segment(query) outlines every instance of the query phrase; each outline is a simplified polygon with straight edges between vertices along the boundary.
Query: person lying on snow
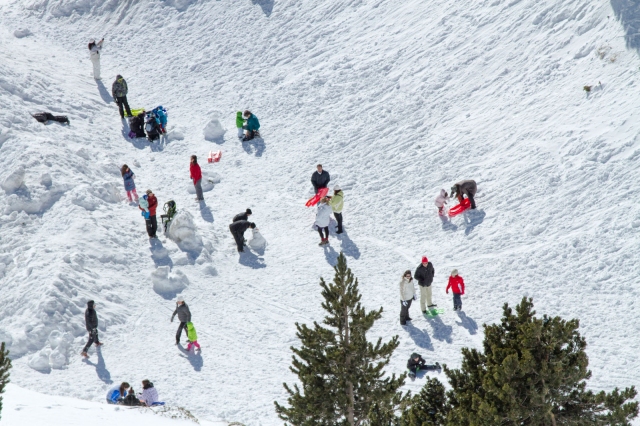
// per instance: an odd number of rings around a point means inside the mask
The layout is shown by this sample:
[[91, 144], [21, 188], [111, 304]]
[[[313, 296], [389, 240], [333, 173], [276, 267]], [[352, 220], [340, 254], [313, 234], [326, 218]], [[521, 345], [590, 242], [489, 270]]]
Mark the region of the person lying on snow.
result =
[[409, 370], [409, 378], [415, 378], [418, 371], [422, 370], [426, 371], [435, 370], [439, 370], [441, 365], [437, 362], [433, 365], [426, 365], [426, 361], [422, 358], [420, 354], [412, 353], [410, 358], [407, 363], [407, 367]]

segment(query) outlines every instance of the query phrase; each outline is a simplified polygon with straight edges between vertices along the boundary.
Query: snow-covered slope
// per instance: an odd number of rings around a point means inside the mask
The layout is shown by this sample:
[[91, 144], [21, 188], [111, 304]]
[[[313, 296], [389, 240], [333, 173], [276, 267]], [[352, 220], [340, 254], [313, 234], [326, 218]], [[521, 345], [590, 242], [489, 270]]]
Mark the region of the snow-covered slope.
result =
[[[637, 306], [640, 209], [633, 198], [640, 175], [636, 91], [639, 66], [635, 25], [640, 13], [631, 0], [606, 2], [558, 1], [349, 0], [317, 2], [286, 0], [147, 0], [133, 1], [39, 0], [2, 3], [0, 18], [0, 184], [0, 266], [2, 297], [0, 332], [16, 358], [13, 379], [16, 384], [56, 394], [101, 399], [111, 381], [153, 379], [162, 397], [188, 409], [199, 417], [265, 425], [279, 424], [271, 401], [286, 399], [280, 383], [295, 380], [289, 371], [290, 345], [296, 344], [294, 323], [321, 319], [319, 276], [330, 277], [337, 254], [343, 250], [361, 284], [364, 303], [371, 308], [385, 306], [385, 315], [373, 332], [381, 336], [401, 335], [401, 345], [389, 370], [401, 372], [410, 352], [418, 350], [428, 359], [458, 365], [460, 347], [480, 345], [483, 323], [498, 320], [503, 302], [516, 303], [524, 294], [534, 298], [538, 312], [579, 318], [589, 346], [594, 388], [605, 389], [639, 383]], [[125, 162], [136, 172], [139, 193], [152, 187], [161, 204], [173, 198], [184, 215], [186, 245], [164, 237], [150, 245], [138, 210], [125, 202], [119, 168]], [[321, 162], [345, 192], [346, 235], [331, 237], [331, 247], [317, 248], [318, 234], [310, 229], [314, 213], [302, 205], [311, 192], [310, 175]], [[131, 107], [166, 106], [169, 110], [169, 138], [161, 146], [127, 140], [109, 92], [111, 81], [119, 72], [128, 80]], [[427, 321], [412, 307], [413, 324], [406, 330], [399, 327], [397, 284], [404, 269], [414, 269], [424, 253], [436, 265], [435, 300], [448, 311], [439, 319]], [[478, 211], [444, 223], [436, 216], [433, 197], [459, 180], [473, 178], [479, 183]], [[173, 346], [176, 323], [168, 323], [176, 290], [182, 287], [203, 345], [202, 356], [186, 355]], [[232, 216], [248, 207], [269, 245], [264, 253], [237, 254], [227, 227]], [[187, 167], [191, 153], [203, 159], [211, 149], [223, 151], [222, 162], [202, 167], [216, 184], [205, 194], [206, 208], [194, 204]], [[77, 358], [85, 337], [82, 312], [87, 299], [97, 300], [104, 349], [86, 364]], [[234, 112], [248, 107], [261, 119], [263, 140], [241, 145], [235, 137]], [[463, 315], [453, 315], [444, 289], [448, 273], [456, 266], [468, 285]], [[102, 83], [94, 83], [86, 49], [87, 38], [105, 36]], [[71, 127], [38, 124], [27, 114], [45, 109], [70, 115]], [[227, 131], [223, 138], [205, 138], [206, 126], [219, 120]]]

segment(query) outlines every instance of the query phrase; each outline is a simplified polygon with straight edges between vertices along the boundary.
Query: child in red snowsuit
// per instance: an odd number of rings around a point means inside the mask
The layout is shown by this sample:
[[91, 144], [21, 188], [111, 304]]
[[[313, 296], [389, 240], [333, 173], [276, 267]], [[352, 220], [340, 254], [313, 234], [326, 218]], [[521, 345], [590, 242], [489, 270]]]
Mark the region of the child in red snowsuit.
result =
[[462, 277], [458, 275], [458, 270], [454, 268], [449, 279], [448, 285], [446, 289], [446, 293], [448, 294], [450, 288], [453, 293], [454, 311], [460, 311], [462, 307], [461, 295], [464, 295], [465, 286], [464, 281]]

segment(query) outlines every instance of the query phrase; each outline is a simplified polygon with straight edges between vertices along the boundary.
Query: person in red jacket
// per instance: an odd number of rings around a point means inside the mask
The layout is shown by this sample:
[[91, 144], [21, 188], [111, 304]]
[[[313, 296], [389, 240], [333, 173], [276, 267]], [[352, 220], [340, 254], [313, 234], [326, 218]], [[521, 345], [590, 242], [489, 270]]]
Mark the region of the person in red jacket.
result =
[[196, 154], [191, 156], [190, 171], [190, 176], [193, 181], [195, 187], [196, 193], [196, 201], [204, 201], [203, 194], [201, 184], [202, 174], [201, 169], [197, 162], [197, 158]]
[[156, 208], [157, 210], [158, 203], [157, 199], [153, 193], [149, 188], [146, 192], [148, 198], [149, 210], [149, 219], [146, 219], [147, 231], [150, 238], [157, 238], [156, 231], [157, 231]]
[[458, 275], [458, 270], [454, 268], [449, 279], [448, 285], [446, 289], [446, 293], [448, 294], [450, 288], [453, 293], [454, 311], [460, 311], [462, 307], [461, 295], [464, 295], [465, 286], [464, 281], [462, 277]]

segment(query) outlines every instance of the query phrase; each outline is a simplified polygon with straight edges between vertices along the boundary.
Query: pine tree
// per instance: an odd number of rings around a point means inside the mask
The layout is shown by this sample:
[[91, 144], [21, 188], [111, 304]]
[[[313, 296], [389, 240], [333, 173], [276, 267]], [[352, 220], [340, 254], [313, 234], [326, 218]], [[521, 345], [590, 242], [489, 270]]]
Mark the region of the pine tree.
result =
[[445, 393], [445, 389], [442, 383], [438, 379], [426, 377], [426, 382], [420, 392], [412, 397], [409, 404], [409, 408], [404, 411], [401, 420], [401, 426], [442, 426], [446, 425], [447, 416], [450, 409]]
[[575, 319], [566, 322], [559, 317], [536, 317], [531, 299], [523, 298], [515, 312], [505, 303], [501, 324], [485, 325], [484, 354], [472, 349], [464, 349], [461, 369], [450, 370], [444, 367], [452, 388], [447, 394], [451, 408], [447, 424], [451, 426], [535, 425], [544, 426], [575, 425], [630, 425], [629, 421], [638, 416], [638, 402], [628, 402], [637, 395], [634, 387], [620, 391], [616, 388], [612, 393], [586, 391], [586, 384], [592, 373], [588, 370], [588, 358], [585, 351], [587, 341], [578, 333], [579, 321]]
[[11, 367], [11, 361], [8, 356], [10, 351], [5, 350], [5, 342], [2, 342], [0, 346], [0, 415], [2, 411], [2, 401], [3, 399], [1, 395], [4, 391], [5, 386], [9, 383], [9, 371]]
[[300, 348], [291, 347], [293, 354], [291, 371], [297, 375], [301, 383], [301, 389], [296, 383], [292, 390], [286, 383], [282, 384], [289, 394], [287, 408], [275, 402], [276, 410], [282, 420], [293, 426], [356, 426], [373, 425], [370, 417], [382, 422], [375, 425], [390, 424], [394, 419], [389, 415], [395, 411], [402, 398], [397, 391], [404, 383], [406, 374], [384, 378], [383, 368], [387, 365], [392, 354], [399, 344], [397, 335], [383, 345], [380, 338], [375, 345], [367, 341], [366, 334], [381, 316], [383, 309], [367, 312], [360, 304], [361, 296], [358, 290], [358, 281], [347, 267], [346, 257], [341, 252], [336, 266], [333, 283], [327, 284], [322, 278], [320, 284], [324, 301], [321, 305], [327, 312], [322, 325], [315, 322], [313, 328], [296, 323], [297, 335], [301, 342]]

